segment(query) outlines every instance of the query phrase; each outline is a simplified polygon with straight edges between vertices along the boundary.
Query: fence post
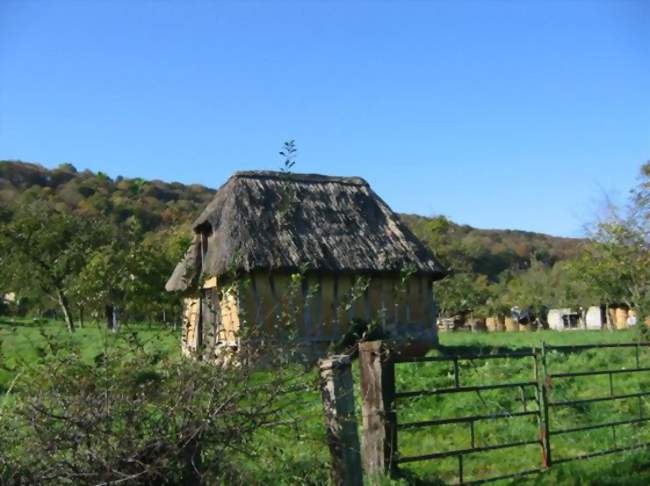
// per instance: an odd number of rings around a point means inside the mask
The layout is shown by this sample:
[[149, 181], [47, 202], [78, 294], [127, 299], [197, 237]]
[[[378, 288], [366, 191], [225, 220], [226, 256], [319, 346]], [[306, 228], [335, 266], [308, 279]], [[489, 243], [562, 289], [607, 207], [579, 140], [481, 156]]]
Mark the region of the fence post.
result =
[[397, 445], [396, 414], [394, 408], [395, 382], [394, 364], [388, 354], [388, 347], [381, 341], [372, 341], [359, 343], [359, 361], [361, 373], [362, 407], [363, 437], [363, 459], [364, 471], [368, 477], [374, 477], [387, 473], [392, 474], [396, 472]]
[[549, 402], [550, 378], [547, 368], [546, 352], [545, 343], [542, 341], [540, 358], [541, 362], [541, 373], [537, 373], [537, 385], [539, 390], [541, 418], [541, 428], [540, 432], [543, 450], [543, 468], [550, 468], [552, 464], [552, 460], [550, 438], [550, 423], [548, 400]]
[[332, 483], [338, 486], [359, 486], [363, 485], [359, 442], [355, 412], [355, 407], [351, 366], [351, 357], [344, 355], [337, 355], [319, 361], [320, 373], [320, 385], [327, 430], [328, 441], [332, 460], [332, 467], [331, 471]]

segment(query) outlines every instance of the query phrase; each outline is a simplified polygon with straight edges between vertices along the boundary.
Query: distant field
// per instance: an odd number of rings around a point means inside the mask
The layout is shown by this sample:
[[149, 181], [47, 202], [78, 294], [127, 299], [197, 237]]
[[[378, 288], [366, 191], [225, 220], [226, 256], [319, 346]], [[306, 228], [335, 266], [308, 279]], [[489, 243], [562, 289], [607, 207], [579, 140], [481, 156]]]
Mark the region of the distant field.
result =
[[542, 342], [553, 345], [593, 344], [604, 343], [630, 342], [638, 340], [638, 332], [634, 329], [607, 331], [564, 331], [560, 332], [548, 330], [533, 332], [443, 332], [439, 334], [440, 345], [446, 346], [505, 347], [511, 348], [540, 346]]
[[[500, 348], [514, 349], [540, 345], [542, 341], [552, 345], [624, 342], [635, 341], [637, 332], [630, 330], [611, 332], [557, 332], [553, 331], [508, 333], [440, 333], [441, 346], [448, 352], [460, 351], [487, 352]], [[650, 484], [650, 456], [642, 453], [623, 453], [554, 467], [550, 472], [527, 480], [535, 484]], [[102, 351], [103, 338], [110, 332], [100, 325], [87, 326], [69, 337], [62, 323], [12, 322], [0, 319], [0, 342], [5, 361], [12, 366], [39, 359], [45, 342], [42, 332], [85, 343], [83, 359], [91, 359]], [[518, 410], [524, 409], [517, 391], [492, 391], [479, 393], [408, 399], [398, 401], [398, 416], [400, 422]], [[266, 432], [260, 434], [258, 441], [292, 459], [288, 463], [303, 464], [320, 478], [326, 474], [323, 469], [328, 457], [322, 421], [319, 395], [315, 390], [304, 395], [304, 421], [301, 428], [288, 436], [275, 436]], [[624, 400], [558, 410], [551, 427], [560, 428], [637, 417], [641, 405], [646, 415], [650, 415], [650, 400]], [[540, 464], [540, 448], [536, 445], [467, 456], [464, 465], [466, 478], [507, 473], [512, 470], [534, 467]], [[411, 455], [469, 447], [468, 425], [446, 425], [399, 434], [400, 454]], [[463, 384], [486, 384], [495, 382], [528, 380], [532, 378], [532, 361], [510, 359], [504, 360], [461, 362], [460, 375]], [[571, 355], [551, 353], [548, 359], [553, 371], [618, 368], [634, 366], [633, 352], [614, 350], [600, 350]], [[531, 416], [505, 420], [476, 422], [476, 441], [479, 446], [538, 437], [537, 423]], [[450, 366], [440, 363], [424, 363], [412, 365], [397, 365], [397, 389], [406, 390], [449, 386], [454, 383]], [[612, 430], [604, 429], [585, 433], [566, 434], [552, 438], [554, 454], [559, 457], [613, 447]], [[457, 465], [456, 458], [403, 465], [408, 478], [397, 483], [453, 481]], [[609, 393], [607, 376], [569, 379], [555, 384], [554, 393], [558, 399], [601, 396]], [[151, 346], [159, 346], [176, 355], [180, 349], [178, 333], [143, 324], [122, 327], [120, 333], [135, 332]], [[615, 380], [615, 393], [625, 393], [640, 389], [650, 391], [650, 376], [644, 373], [633, 375], [618, 375]], [[650, 441], [650, 426], [624, 426], [617, 431], [617, 445], [640, 441]], [[242, 459], [242, 467], [264, 482], [276, 482], [265, 471], [274, 469], [260, 459]], [[12, 372], [0, 368], [0, 390], [6, 390], [13, 378]], [[650, 351], [642, 351], [642, 366], [650, 366]], [[527, 395], [526, 405], [530, 410], [535, 407], [532, 395]], [[283, 484], [291, 484], [292, 472], [287, 469]], [[358, 373], [355, 365], [355, 379], [358, 387]], [[510, 484], [520, 484], [524, 480], [516, 480]]]

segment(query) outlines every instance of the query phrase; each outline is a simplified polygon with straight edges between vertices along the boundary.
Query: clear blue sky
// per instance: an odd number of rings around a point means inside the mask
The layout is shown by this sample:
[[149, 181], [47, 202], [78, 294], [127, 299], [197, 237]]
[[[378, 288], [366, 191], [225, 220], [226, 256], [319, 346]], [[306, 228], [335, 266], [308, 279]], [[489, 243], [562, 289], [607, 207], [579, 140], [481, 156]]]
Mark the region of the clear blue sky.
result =
[[65, 162], [115, 175], [136, 176], [218, 186], [235, 170], [279, 168], [281, 162], [277, 152], [284, 140], [295, 138], [300, 149], [296, 171], [363, 176], [395, 210], [429, 215], [441, 212], [459, 222], [481, 227], [516, 228], [566, 235], [580, 235], [582, 225], [591, 218], [604, 191], [620, 197], [635, 183], [638, 167], [650, 157], [650, 1], [369, 2], [272, 2], [20, 1], [0, 0], [0, 158], [39, 162], [49, 167]]

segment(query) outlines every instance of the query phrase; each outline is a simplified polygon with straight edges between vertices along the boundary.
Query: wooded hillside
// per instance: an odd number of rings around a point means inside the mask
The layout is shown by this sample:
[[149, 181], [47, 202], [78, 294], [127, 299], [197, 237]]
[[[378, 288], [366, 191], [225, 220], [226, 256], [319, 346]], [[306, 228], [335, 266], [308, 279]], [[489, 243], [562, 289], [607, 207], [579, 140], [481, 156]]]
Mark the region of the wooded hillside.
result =
[[466, 225], [459, 225], [442, 216], [427, 217], [402, 213], [401, 217], [421, 240], [428, 244], [441, 259], [455, 271], [471, 272], [485, 276], [492, 281], [496, 281], [501, 273], [508, 271], [513, 272], [528, 268], [533, 259], [552, 267], [557, 262], [573, 258], [577, 255], [584, 240], [573, 238], [567, 238], [532, 232], [516, 230], [479, 229]]
[[111, 218], [114, 222], [121, 223], [134, 216], [146, 231], [153, 231], [171, 226], [189, 224], [212, 198], [215, 191], [199, 184], [186, 185], [176, 182], [169, 183], [158, 180], [145, 180], [141, 178], [126, 178], [119, 176], [113, 179], [101, 172], [95, 173], [89, 170], [79, 171], [71, 164], [62, 164], [54, 169], [48, 169], [40, 165], [18, 161], [0, 161], [0, 204], [7, 205], [20, 201], [40, 200], [49, 202], [62, 211], [71, 210], [87, 215], [104, 215]]
[[[49, 202], [61, 211], [73, 211], [88, 215], [103, 215], [120, 224], [132, 217], [138, 220], [145, 231], [149, 232], [183, 225], [189, 232], [189, 225], [214, 195], [215, 190], [198, 184], [187, 185], [177, 182], [119, 177], [112, 179], [102, 172], [78, 171], [72, 164], [63, 164], [50, 170], [40, 165], [18, 161], [0, 161], [0, 204], [7, 205], [20, 201], [40, 200]], [[549, 265], [576, 255], [581, 240], [515, 230], [486, 230], [456, 224], [443, 217], [427, 217], [403, 213], [402, 217], [416, 235], [429, 245], [445, 264], [457, 270], [471, 271], [495, 280], [503, 272], [520, 270], [529, 266], [533, 257]]]

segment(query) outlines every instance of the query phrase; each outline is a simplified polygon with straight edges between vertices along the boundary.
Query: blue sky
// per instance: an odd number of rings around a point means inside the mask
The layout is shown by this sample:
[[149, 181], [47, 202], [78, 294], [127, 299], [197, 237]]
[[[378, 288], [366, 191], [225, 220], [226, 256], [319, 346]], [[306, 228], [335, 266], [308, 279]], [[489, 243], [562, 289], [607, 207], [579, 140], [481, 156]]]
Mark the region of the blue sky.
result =
[[634, 185], [639, 166], [650, 157], [650, 1], [373, 2], [177, 2], [115, 1], [41, 2], [1, 0], [0, 5], [0, 158], [39, 162], [50, 168], [64, 162], [108, 173], [219, 186], [234, 170], [278, 168], [282, 163], [277, 153], [284, 139], [296, 139], [299, 151], [296, 171], [363, 176], [396, 211], [446, 215], [457, 221], [480, 227], [512, 228], [578, 236], [606, 193], [620, 199]]

